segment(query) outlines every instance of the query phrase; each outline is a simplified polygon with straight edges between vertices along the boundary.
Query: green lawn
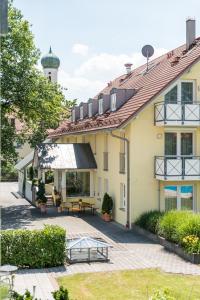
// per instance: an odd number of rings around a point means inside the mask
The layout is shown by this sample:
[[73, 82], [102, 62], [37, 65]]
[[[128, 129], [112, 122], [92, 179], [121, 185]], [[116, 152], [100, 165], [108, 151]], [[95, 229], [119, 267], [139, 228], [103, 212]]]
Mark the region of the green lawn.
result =
[[130, 299], [138, 300], [147, 299], [153, 294], [156, 289], [163, 289], [167, 288], [176, 299], [181, 300], [200, 300], [200, 276], [177, 275], [165, 273], [155, 269], [146, 269], [144, 270], [139, 270], [119, 271], [103, 273], [93, 273], [79, 274], [68, 276], [58, 278], [58, 283], [68, 289], [70, 298], [74, 300], [132, 300]]

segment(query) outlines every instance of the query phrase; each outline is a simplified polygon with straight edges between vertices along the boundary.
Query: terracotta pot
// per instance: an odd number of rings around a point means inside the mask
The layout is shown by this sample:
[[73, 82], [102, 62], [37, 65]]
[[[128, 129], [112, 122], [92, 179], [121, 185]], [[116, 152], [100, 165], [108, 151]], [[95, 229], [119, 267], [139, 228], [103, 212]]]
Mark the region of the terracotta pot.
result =
[[42, 213], [46, 213], [47, 211], [46, 204], [40, 204], [40, 209]]
[[109, 222], [111, 221], [111, 215], [107, 213], [105, 213], [104, 216], [104, 221]]

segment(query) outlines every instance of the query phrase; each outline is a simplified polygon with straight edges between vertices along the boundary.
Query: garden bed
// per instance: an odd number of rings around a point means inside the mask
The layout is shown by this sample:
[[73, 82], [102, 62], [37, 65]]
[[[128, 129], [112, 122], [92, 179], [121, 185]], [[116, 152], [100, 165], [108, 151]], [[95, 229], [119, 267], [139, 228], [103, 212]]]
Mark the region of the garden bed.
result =
[[182, 247], [172, 242], [167, 241], [166, 239], [150, 232], [134, 224], [132, 227], [134, 231], [146, 237], [151, 240], [160, 244], [165, 248], [170, 251], [175, 253], [184, 259], [194, 264], [200, 264], [200, 254], [192, 254], [186, 253]]
[[151, 211], [142, 214], [136, 221], [132, 228], [139, 233], [154, 241], [159, 243], [167, 249], [175, 253], [186, 260], [191, 262], [195, 264], [200, 264], [200, 214], [194, 213], [190, 211], [169, 211], [164, 213], [157, 211]]

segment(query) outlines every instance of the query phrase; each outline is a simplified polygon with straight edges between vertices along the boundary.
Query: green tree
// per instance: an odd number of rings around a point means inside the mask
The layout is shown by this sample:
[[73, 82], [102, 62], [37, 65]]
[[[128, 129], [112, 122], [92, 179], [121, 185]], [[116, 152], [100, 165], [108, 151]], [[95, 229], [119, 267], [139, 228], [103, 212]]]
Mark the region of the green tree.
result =
[[[64, 117], [65, 119], [69, 109], [74, 101], [66, 101], [60, 85], [51, 82], [37, 69], [37, 64], [40, 54], [34, 43], [34, 37], [31, 31], [31, 27], [28, 21], [24, 19], [20, 11], [13, 6], [12, 1], [9, 1], [9, 7], [8, 22], [9, 26], [7, 35], [0, 38], [1, 46], [0, 56], [1, 70], [0, 77], [1, 75], [1, 131], [1, 155], [2, 159], [11, 162], [15, 162], [17, 156], [13, 142], [19, 139], [23, 140], [27, 139], [33, 147], [44, 140], [48, 133], [49, 128], [53, 129], [57, 127]], [[15, 129], [9, 121], [10, 115], [18, 119], [23, 123], [23, 129], [20, 136], [16, 134]]]

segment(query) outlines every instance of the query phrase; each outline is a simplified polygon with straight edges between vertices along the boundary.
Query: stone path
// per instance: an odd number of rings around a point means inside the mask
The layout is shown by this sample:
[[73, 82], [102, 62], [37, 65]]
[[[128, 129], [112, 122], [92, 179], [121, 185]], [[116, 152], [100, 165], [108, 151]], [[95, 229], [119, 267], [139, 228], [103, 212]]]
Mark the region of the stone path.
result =
[[77, 273], [119, 270], [130, 269], [155, 268], [159, 268], [166, 272], [188, 274], [200, 275], [200, 267], [185, 261], [176, 255], [167, 251], [160, 245], [155, 243], [132, 231], [128, 231], [116, 224], [112, 222], [108, 224], [102, 221], [99, 217], [87, 216], [80, 218], [76, 216], [57, 215], [56, 210], [49, 210], [48, 214], [44, 216], [23, 199], [17, 199], [9, 192], [18, 190], [16, 184], [4, 184], [0, 183], [0, 200], [2, 207], [2, 229], [15, 228], [41, 228], [46, 224], [56, 224], [66, 228], [68, 237], [90, 236], [95, 237], [100, 237], [112, 245], [109, 253], [110, 263], [90, 263], [74, 264], [66, 267], [52, 268], [45, 270], [28, 270], [18, 271], [15, 282], [16, 289], [21, 291], [27, 288], [32, 289], [33, 284], [37, 286], [36, 291], [37, 297], [43, 299], [52, 299], [51, 292], [57, 288], [56, 277], [65, 275], [69, 275]]

